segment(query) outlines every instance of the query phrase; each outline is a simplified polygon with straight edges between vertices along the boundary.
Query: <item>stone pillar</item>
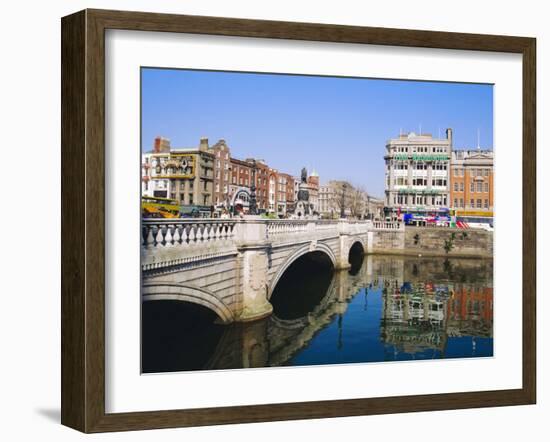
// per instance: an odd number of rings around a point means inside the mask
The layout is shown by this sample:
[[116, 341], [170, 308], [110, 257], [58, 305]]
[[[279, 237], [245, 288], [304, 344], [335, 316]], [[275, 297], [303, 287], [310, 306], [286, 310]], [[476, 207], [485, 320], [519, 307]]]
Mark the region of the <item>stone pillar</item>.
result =
[[336, 257], [337, 262], [335, 268], [338, 270], [351, 268], [351, 265], [348, 260], [349, 250], [349, 240], [350, 228], [349, 223], [345, 220], [340, 220], [338, 224], [339, 242], [339, 253]]
[[373, 252], [374, 240], [374, 233], [373, 231], [369, 231], [367, 234], [367, 253], [371, 253]]
[[258, 217], [250, 217], [238, 223], [235, 230], [235, 237], [239, 254], [238, 259], [239, 259], [242, 285], [242, 295], [243, 305], [241, 314], [235, 319], [240, 322], [252, 321], [268, 316], [272, 313], [273, 308], [267, 299], [268, 289], [268, 253], [271, 245], [267, 239], [267, 224]]

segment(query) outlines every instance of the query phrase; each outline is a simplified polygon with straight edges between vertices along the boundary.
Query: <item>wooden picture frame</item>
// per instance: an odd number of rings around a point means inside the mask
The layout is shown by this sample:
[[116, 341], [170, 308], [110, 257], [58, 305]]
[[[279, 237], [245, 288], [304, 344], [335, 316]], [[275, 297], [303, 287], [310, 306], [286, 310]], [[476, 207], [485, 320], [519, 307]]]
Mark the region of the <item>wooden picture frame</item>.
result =
[[[534, 404], [536, 398], [536, 216], [536, 40], [532, 38], [302, 23], [99, 10], [84, 10], [62, 19], [62, 346], [62, 424], [86, 432], [98, 432], [331, 417], [529, 404]], [[523, 75], [523, 311], [522, 387], [518, 389], [306, 402], [109, 414], [105, 412], [105, 122], [105, 33], [107, 29], [154, 31], [297, 40], [516, 53], [522, 55]]]

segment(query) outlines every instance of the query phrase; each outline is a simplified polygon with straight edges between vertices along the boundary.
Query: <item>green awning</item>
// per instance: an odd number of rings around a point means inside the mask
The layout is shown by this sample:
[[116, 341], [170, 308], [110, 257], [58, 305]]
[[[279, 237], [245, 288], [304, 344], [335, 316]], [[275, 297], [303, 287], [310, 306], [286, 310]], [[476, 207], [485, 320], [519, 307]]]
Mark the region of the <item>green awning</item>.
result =
[[449, 161], [449, 156], [444, 154], [434, 155], [430, 155], [414, 154], [410, 155], [406, 154], [396, 154], [392, 159], [399, 161], [406, 161], [410, 159], [417, 161]]

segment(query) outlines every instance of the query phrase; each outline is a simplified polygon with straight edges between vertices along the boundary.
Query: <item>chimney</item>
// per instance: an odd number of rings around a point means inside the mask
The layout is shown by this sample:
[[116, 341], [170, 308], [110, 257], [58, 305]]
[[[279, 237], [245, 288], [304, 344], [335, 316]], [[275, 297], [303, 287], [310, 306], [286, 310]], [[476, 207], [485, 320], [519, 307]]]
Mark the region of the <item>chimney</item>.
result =
[[208, 139], [207, 137], [201, 137], [200, 141], [199, 150], [204, 151], [208, 150], [209, 146]]
[[166, 138], [159, 136], [158, 136], [154, 139], [153, 152], [158, 153], [165, 153], [170, 152], [170, 140]]
[[451, 128], [447, 128], [446, 130], [446, 134], [447, 140], [449, 140], [451, 149], [453, 147], [452, 136], [452, 130]]

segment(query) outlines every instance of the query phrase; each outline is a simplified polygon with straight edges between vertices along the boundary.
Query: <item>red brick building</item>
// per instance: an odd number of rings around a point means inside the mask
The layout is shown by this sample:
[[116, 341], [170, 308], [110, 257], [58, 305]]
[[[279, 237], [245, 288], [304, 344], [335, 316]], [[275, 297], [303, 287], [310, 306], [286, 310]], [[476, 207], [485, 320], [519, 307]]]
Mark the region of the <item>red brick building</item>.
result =
[[[238, 210], [248, 211], [252, 190], [252, 184], [256, 186], [256, 202], [259, 213], [271, 213], [280, 216], [285, 216], [294, 210], [296, 194], [294, 177], [270, 167], [263, 159], [248, 158], [243, 160], [232, 157], [230, 149], [225, 140], [221, 139], [213, 145], [209, 145], [208, 138], [201, 138], [198, 148], [175, 151], [170, 149], [170, 140], [159, 136], [155, 138], [152, 153], [144, 155], [142, 167], [143, 194], [153, 193], [148, 189], [150, 180], [151, 155], [179, 155], [184, 153], [194, 159], [192, 165], [196, 164], [198, 172], [196, 176], [186, 178], [189, 183], [170, 182], [164, 191], [166, 196], [181, 200], [182, 204], [191, 206], [196, 205], [213, 206], [217, 213], [225, 209], [233, 209], [238, 205]], [[315, 175], [309, 178], [310, 185], [318, 187], [319, 177]], [[180, 195], [175, 191], [181, 187], [183, 193]]]

